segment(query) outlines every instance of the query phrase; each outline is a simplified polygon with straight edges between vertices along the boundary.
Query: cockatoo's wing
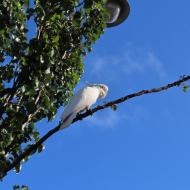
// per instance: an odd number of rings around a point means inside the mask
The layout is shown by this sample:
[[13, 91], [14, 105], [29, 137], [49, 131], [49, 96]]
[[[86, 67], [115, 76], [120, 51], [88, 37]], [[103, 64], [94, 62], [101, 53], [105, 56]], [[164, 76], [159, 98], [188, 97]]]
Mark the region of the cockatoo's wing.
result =
[[63, 123], [60, 129], [62, 129], [70, 125], [75, 117], [76, 117], [77, 113], [78, 113], [88, 108], [93, 104], [95, 103], [99, 95], [99, 91], [97, 88], [91, 87], [85, 87], [77, 92], [70, 100], [67, 106], [66, 106], [62, 116], [62, 121]]

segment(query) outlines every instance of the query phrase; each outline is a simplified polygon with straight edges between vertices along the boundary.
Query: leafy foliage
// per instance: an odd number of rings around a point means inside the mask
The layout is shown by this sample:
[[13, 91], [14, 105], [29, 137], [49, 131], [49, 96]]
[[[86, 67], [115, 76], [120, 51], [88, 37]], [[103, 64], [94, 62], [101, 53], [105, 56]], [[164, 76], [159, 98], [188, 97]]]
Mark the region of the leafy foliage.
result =
[[[100, 36], [104, 30], [105, 24], [104, 20], [105, 16], [104, 4], [104, 0], [66, 0], [68, 1], [56, 0], [52, 1], [48, 0], [16, 0], [12, 1], [8, 0], [4, 0], [0, 2], [0, 132], [0, 177], [4, 176], [9, 165], [25, 150], [34, 142], [39, 141], [39, 133], [35, 127], [36, 122], [47, 117], [50, 121], [55, 115], [58, 108], [62, 105], [67, 103], [68, 99], [72, 94], [73, 89], [79, 80], [83, 72], [83, 58], [90, 49], [92, 45]], [[29, 38], [30, 28], [27, 21], [34, 21], [36, 29], [36, 36]], [[20, 172], [21, 162], [15, 168], [16, 172]], [[42, 151], [43, 147], [40, 147], [38, 152]], [[23, 160], [27, 161], [29, 157]]]
[[13, 190], [29, 190], [28, 186], [22, 185], [23, 186], [15, 185], [13, 186]]

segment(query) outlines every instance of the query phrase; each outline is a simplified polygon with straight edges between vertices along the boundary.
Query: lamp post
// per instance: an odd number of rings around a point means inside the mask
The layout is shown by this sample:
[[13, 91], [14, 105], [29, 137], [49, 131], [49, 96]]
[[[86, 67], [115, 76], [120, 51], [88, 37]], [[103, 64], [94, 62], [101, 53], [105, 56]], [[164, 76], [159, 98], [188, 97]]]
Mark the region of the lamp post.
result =
[[106, 21], [107, 27], [114, 27], [124, 22], [127, 18], [129, 16], [130, 8], [129, 4], [127, 0], [107, 0], [107, 1], [105, 5], [106, 8], [109, 14], [110, 14]]

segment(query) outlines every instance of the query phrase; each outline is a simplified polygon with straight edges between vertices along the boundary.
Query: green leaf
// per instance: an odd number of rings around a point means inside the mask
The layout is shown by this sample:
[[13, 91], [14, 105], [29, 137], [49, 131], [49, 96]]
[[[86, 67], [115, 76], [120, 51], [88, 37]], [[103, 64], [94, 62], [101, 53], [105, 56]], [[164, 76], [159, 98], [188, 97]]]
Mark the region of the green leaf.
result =
[[47, 108], [49, 108], [51, 106], [51, 102], [48, 96], [46, 95], [44, 95], [44, 103]]
[[112, 110], [115, 111], [117, 110], [118, 106], [115, 104], [114, 103], [111, 107]]
[[186, 92], [189, 90], [189, 86], [183, 86], [183, 91]]
[[21, 168], [22, 167], [20, 163], [16, 165], [15, 168], [15, 172], [18, 173], [20, 172]]
[[28, 186], [22, 185], [21, 190], [29, 190]]
[[39, 147], [38, 145], [38, 153], [41, 153], [45, 148], [45, 147], [42, 143]]
[[18, 185], [14, 185], [13, 188], [13, 190], [20, 190], [20, 186]]

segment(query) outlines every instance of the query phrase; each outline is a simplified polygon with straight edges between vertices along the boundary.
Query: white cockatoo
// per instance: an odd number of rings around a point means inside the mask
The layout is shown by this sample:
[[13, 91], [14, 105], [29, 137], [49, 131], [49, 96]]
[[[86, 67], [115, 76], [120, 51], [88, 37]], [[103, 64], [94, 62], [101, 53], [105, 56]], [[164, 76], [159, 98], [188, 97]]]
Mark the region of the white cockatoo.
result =
[[72, 96], [69, 102], [65, 108], [61, 118], [62, 122], [60, 129], [63, 129], [69, 126], [78, 113], [79, 113], [90, 108], [92, 104], [96, 103], [97, 100], [103, 98], [107, 95], [108, 89], [108, 88], [106, 85], [102, 84], [88, 84], [87, 86], [79, 90], [76, 94]]

